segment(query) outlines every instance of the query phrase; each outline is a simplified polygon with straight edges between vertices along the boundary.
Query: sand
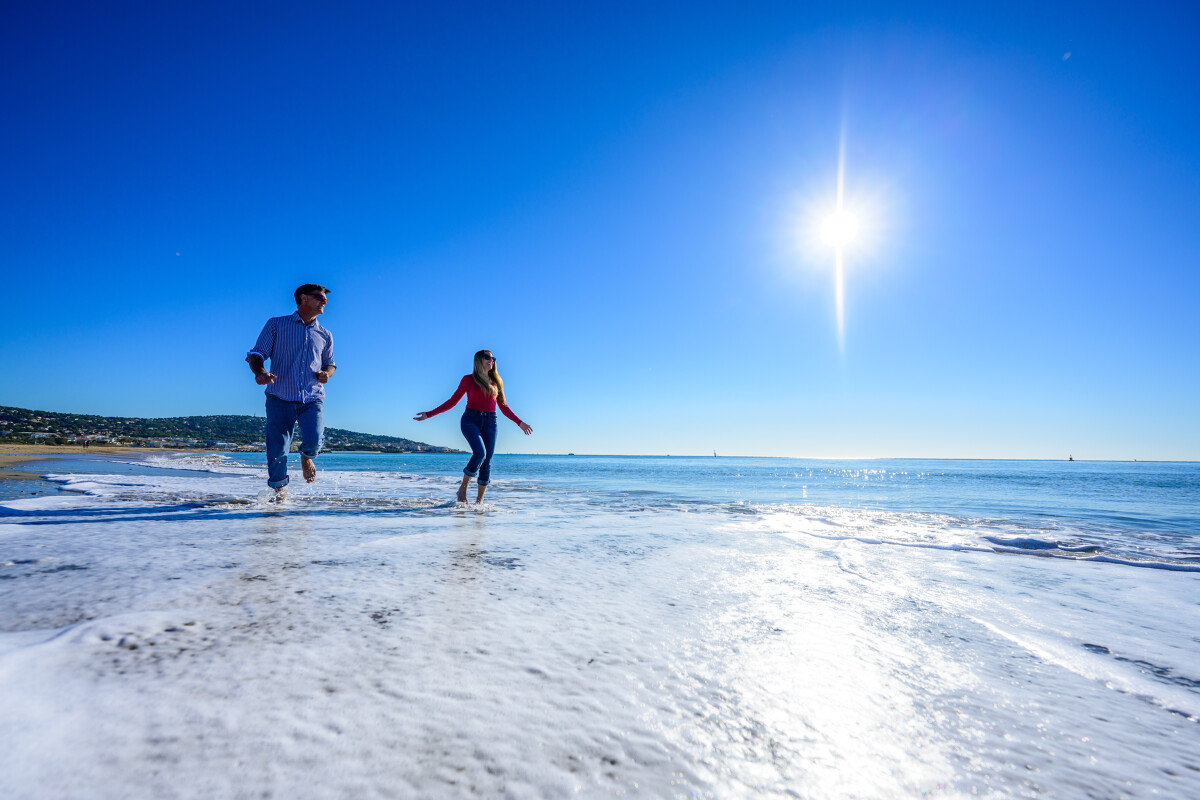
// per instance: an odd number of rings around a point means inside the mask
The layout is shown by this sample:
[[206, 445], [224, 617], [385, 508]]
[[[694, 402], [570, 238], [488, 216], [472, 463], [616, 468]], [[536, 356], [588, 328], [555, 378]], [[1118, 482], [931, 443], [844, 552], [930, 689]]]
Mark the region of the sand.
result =
[[24, 471], [14, 468], [36, 461], [44, 460], [58, 456], [82, 454], [113, 455], [136, 453], [155, 453], [178, 452], [162, 448], [118, 447], [85, 447], [74, 445], [55, 446], [49, 445], [17, 444], [0, 444], [0, 480], [37, 480], [41, 473]]

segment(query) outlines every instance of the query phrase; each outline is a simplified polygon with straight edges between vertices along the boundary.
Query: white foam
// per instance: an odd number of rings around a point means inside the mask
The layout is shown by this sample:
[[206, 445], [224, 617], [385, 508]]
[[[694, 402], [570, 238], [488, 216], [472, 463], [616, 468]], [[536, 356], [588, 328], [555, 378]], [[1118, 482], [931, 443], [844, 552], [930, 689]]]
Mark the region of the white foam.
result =
[[294, 479], [287, 504], [258, 504], [264, 472], [217, 465], [209, 475], [58, 475], [63, 486], [88, 494], [16, 501], [0, 532], [0, 792], [5, 797], [78, 796], [482, 797], [645, 796], [959, 797], [1012, 795], [1187, 796], [1200, 792], [1197, 673], [1200, 590], [1195, 576], [1088, 562], [1014, 557], [952, 539], [952, 520], [823, 509], [774, 513], [685, 513], [683, 509], [613, 510], [524, 485], [521, 492], [493, 486], [484, 508], [452, 506], [455, 477], [325, 472], [313, 486]]

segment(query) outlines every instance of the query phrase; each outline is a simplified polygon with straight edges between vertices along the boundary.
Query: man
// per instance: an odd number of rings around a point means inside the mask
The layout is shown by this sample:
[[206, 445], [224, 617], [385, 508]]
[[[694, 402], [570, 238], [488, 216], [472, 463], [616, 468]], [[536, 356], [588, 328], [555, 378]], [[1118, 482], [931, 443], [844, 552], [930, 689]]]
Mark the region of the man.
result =
[[[300, 457], [305, 481], [312, 483], [316, 477], [315, 459], [322, 448], [324, 386], [335, 371], [332, 334], [316, 321], [328, 302], [328, 288], [315, 284], [305, 284], [294, 290], [297, 311], [290, 315], [270, 318], [246, 358], [258, 384], [266, 386], [266, 449], [268, 465], [268, 485], [276, 491], [276, 500], [287, 497], [287, 459], [295, 424], [299, 420], [301, 436]], [[264, 362], [270, 359], [271, 371], [265, 369]]]

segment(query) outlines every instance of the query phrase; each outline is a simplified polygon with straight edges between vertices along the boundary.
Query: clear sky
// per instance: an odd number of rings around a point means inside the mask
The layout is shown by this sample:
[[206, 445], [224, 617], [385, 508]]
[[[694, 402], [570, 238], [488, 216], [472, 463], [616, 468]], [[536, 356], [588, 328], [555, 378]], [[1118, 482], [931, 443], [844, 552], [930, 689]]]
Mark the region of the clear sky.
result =
[[[106, 415], [262, 414], [262, 395], [243, 360], [266, 317], [293, 311], [292, 289], [313, 280], [333, 289], [323, 323], [334, 333], [339, 370], [327, 389], [326, 424], [462, 447], [455, 412], [419, 424], [410, 417], [447, 399], [478, 347], [496, 351], [512, 407], [536, 428], [529, 439], [503, 419], [498, 451], [755, 455], [1200, 459], [1200, 7], [1192, 3], [967, 4], [655, 3], [35, 3], [6, 3], [0, 13], [0, 252], [6, 300], [0, 404]], [[832, 251], [813, 232], [835, 203], [839, 139], [845, 133], [845, 205], [859, 216], [862, 237], [845, 249], [845, 344], [838, 343]]]

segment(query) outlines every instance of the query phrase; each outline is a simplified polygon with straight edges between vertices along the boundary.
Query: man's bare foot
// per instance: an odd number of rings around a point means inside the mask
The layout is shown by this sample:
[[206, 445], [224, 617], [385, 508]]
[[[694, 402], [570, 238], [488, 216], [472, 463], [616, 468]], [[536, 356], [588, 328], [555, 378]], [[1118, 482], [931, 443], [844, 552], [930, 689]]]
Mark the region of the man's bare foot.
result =
[[289, 493], [287, 486], [281, 487], [275, 489], [275, 494], [271, 501], [275, 502], [281, 502], [285, 501]]
[[315, 481], [317, 475], [317, 471], [313, 460], [307, 457], [302, 455], [300, 459], [304, 478], [306, 482], [311, 483]]

